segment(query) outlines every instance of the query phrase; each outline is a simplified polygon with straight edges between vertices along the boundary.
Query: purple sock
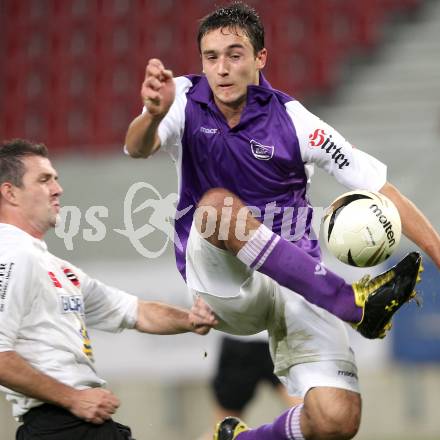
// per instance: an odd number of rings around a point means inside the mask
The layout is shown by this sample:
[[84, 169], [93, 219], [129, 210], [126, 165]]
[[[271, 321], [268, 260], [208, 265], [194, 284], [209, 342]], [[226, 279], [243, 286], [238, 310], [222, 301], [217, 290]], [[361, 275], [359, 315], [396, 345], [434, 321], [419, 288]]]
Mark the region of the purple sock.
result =
[[305, 440], [301, 432], [300, 423], [300, 417], [303, 404], [301, 404], [291, 408], [279, 416], [273, 423], [260, 426], [259, 428], [249, 430], [242, 433], [237, 436], [237, 440]]
[[357, 323], [362, 319], [362, 309], [355, 305], [352, 287], [340, 277], [317, 263], [317, 261], [299, 247], [274, 233], [264, 225], [261, 225], [249, 241], [238, 251], [237, 258], [250, 267], [269, 276], [283, 286], [301, 295], [308, 301], [325, 309], [345, 321]]

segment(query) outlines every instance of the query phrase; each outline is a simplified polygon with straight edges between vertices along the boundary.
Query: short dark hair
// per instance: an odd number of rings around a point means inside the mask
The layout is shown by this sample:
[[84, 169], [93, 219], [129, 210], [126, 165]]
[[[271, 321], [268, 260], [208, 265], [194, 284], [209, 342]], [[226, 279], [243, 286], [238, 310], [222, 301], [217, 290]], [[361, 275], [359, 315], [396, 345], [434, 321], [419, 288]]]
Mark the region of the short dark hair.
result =
[[35, 156], [48, 157], [48, 150], [44, 144], [33, 143], [27, 140], [21, 139], [13, 139], [11, 140], [5, 141], [0, 144], [0, 183], [9, 182], [18, 187], [21, 187], [23, 183], [23, 177], [25, 173], [25, 166], [22, 160], [24, 157], [31, 156]]
[[248, 37], [254, 49], [254, 53], [256, 54], [265, 47], [264, 42], [264, 28], [259, 16], [255, 9], [240, 1], [237, 1], [227, 6], [218, 8], [200, 20], [197, 38], [199, 51], [201, 53], [201, 40], [207, 33], [220, 28], [230, 28], [235, 30], [239, 29], [243, 30]]

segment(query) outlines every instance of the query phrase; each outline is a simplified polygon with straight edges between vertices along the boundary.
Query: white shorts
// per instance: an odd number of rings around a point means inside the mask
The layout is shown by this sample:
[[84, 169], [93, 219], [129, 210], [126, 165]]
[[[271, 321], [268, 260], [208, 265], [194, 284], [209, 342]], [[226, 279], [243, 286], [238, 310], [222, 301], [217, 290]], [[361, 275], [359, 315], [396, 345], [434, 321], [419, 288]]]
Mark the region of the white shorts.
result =
[[199, 294], [210, 306], [219, 318], [218, 330], [232, 334], [245, 335], [253, 334], [268, 329], [271, 352], [275, 367], [275, 372], [281, 379], [291, 394], [304, 396], [310, 388], [321, 386], [341, 388], [359, 393], [359, 387], [354, 354], [350, 346], [345, 324], [338, 318], [323, 309], [308, 302], [301, 296], [280, 286], [277, 282], [266, 276], [249, 268], [228, 251], [217, 248], [201, 237], [193, 225], [189, 236], [186, 255], [186, 274], [188, 287], [193, 295]]

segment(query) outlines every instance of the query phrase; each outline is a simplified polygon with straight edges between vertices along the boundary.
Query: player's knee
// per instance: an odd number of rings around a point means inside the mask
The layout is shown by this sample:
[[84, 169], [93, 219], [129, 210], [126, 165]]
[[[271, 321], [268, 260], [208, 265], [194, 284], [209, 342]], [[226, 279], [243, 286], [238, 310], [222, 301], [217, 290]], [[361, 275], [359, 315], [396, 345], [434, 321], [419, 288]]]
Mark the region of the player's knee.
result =
[[212, 207], [220, 214], [223, 208], [227, 206], [231, 206], [236, 199], [238, 199], [236, 195], [228, 190], [224, 188], [212, 188], [205, 192], [200, 200], [198, 204], [198, 208]]
[[335, 399], [330, 404], [326, 400], [314, 405], [305, 405], [303, 409], [306, 420], [311, 432], [310, 438], [317, 438], [325, 440], [348, 440], [353, 438], [357, 433], [359, 429], [361, 416], [361, 400], [359, 395], [355, 393], [351, 393], [341, 398]]
[[195, 226], [199, 233], [206, 239], [217, 246], [222, 247], [221, 242], [228, 240], [235, 225], [236, 217], [237, 213], [243, 205], [239, 198], [231, 192], [223, 188], [214, 188], [207, 191], [201, 198], [194, 216]]
[[310, 438], [318, 438], [322, 440], [348, 440], [353, 438], [359, 430], [359, 421], [354, 417], [342, 417], [338, 414], [332, 411], [326, 411], [322, 413], [320, 418], [314, 418], [309, 421], [310, 431]]

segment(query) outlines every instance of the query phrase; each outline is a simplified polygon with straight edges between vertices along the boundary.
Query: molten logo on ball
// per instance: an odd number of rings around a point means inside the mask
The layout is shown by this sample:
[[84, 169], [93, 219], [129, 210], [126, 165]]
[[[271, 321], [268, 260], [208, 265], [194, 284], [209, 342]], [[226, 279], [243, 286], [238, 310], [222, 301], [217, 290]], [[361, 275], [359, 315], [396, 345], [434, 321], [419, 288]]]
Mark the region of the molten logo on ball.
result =
[[400, 240], [401, 232], [401, 223], [399, 214], [394, 204], [383, 194], [359, 190], [346, 193], [335, 200], [326, 211], [323, 220], [323, 233], [326, 246], [333, 255], [341, 261], [352, 266], [363, 267], [368, 267], [376, 265], [384, 261], [394, 252]]
[[374, 204], [370, 206], [370, 210], [371, 208], [374, 214], [375, 213], [387, 234], [388, 242], [390, 247], [395, 244], [394, 233], [392, 229], [392, 225], [391, 221], [388, 220], [386, 216], [382, 214], [382, 210], [379, 208], [377, 204]]

